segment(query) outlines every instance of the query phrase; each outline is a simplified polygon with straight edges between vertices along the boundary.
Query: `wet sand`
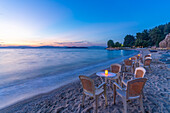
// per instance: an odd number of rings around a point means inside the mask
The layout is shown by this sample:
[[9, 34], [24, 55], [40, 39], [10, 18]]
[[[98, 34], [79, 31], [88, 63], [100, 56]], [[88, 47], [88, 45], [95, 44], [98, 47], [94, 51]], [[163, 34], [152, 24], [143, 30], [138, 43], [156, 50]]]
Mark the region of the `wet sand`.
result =
[[[86, 95], [85, 102], [85, 106], [83, 107], [81, 106], [82, 96], [82, 87], [79, 80], [61, 87], [50, 92], [49, 93], [41, 94], [37, 96], [25, 100], [0, 110], [0, 113], [15, 113], [13, 112], [21, 113], [25, 112], [30, 113], [71, 113], [71, 112], [76, 113], [84, 113], [93, 112], [94, 108], [94, 99], [92, 99], [87, 96]], [[147, 68], [147, 74], [146, 72], [145, 76], [148, 80], [145, 85], [144, 90], [144, 92], [145, 98], [143, 99], [144, 109], [146, 113], [156, 113], [154, 112], [163, 113], [169, 113], [170, 111], [170, 78], [170, 73], [167, 67], [167, 65], [159, 61], [161, 54], [157, 53], [153, 53], [152, 56], [153, 59], [151, 65], [152, 72], [149, 73]], [[123, 111], [123, 106], [122, 99], [118, 96], [117, 96], [115, 106], [113, 103], [113, 90], [109, 89], [107, 93], [108, 102], [108, 106], [106, 108], [105, 105], [104, 97], [100, 96], [99, 99], [98, 112], [101, 113], [122, 113]], [[133, 100], [129, 102], [128, 103], [128, 112], [132, 113], [136, 113], [140, 112], [139, 101], [137, 100]], [[99, 85], [101, 82], [100, 78], [96, 76], [95, 72], [94, 74], [90, 76], [91, 78], [95, 80], [95, 85]], [[148, 52], [146, 49], [143, 53], [143, 54], [147, 54]]]

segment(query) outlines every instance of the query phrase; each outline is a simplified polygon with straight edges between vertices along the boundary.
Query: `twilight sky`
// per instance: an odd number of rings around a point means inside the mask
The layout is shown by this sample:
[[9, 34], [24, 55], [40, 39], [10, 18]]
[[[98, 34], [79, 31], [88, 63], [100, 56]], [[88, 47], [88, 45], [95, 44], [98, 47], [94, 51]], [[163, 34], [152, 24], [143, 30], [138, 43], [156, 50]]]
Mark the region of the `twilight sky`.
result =
[[164, 23], [170, 22], [170, 5], [170, 0], [0, 0], [0, 46], [17, 45], [22, 45], [39, 46], [43, 45], [64, 46], [106, 46], [106, 42], [111, 38], [114, 42], [118, 41], [123, 42], [124, 37], [128, 34], [135, 35], [136, 32], [140, 32], [145, 29], [149, 29], [161, 24], [166, 24]]

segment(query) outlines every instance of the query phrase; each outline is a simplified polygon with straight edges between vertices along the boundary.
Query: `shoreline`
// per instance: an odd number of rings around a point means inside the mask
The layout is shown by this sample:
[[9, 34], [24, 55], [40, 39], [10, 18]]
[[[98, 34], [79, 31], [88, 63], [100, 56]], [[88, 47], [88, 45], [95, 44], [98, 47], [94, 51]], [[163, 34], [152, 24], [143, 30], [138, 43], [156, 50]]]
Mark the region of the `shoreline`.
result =
[[[86, 103], [85, 108], [83, 108], [80, 106], [82, 94], [82, 90], [81, 87], [82, 87], [79, 80], [77, 80], [72, 83], [67, 84], [51, 91], [46, 93], [40, 94], [36, 96], [24, 100], [4, 108], [0, 110], [0, 112], [32, 112], [61, 112], [59, 111], [68, 112], [86, 112], [91, 111], [93, 110], [93, 106], [94, 100], [92, 99], [93, 100], [86, 99], [85, 101], [89, 103]], [[120, 112], [123, 110], [123, 106], [121, 102], [119, 99], [116, 99], [120, 101], [118, 104], [119, 106], [120, 104], [120, 108], [117, 107], [117, 109], [112, 111], [119, 112]], [[102, 106], [104, 99], [100, 98], [99, 101], [99, 106], [103, 108], [101, 110], [105, 110], [107, 111], [110, 109], [106, 108], [104, 108]], [[96, 81], [99, 81], [98, 77], [96, 77], [95, 73], [90, 76], [90, 77]], [[112, 104], [113, 97], [111, 96], [111, 101], [109, 106], [111, 106], [112, 106], [113, 102]], [[145, 110], [146, 108], [146, 102], [144, 104]], [[165, 65], [167, 64], [159, 64], [161, 65]], [[132, 112], [135, 112], [135, 110], [132, 110]], [[145, 101], [147, 101], [148, 101], [146, 98]], [[153, 62], [153, 63], [154, 64], [156, 61]], [[149, 110], [150, 112], [150, 108], [148, 108]], [[136, 106], [135, 109], [137, 109]], [[110, 93], [108, 94], [111, 95]], [[150, 101], [150, 98], [148, 98], [149, 99]], [[160, 61], [158, 62], [160, 63]], [[144, 95], [146, 95], [147, 93]], [[168, 111], [167, 109], [166, 111]], [[89, 101], [91, 102], [88, 102]], [[111, 109], [110, 107], [109, 108]]]

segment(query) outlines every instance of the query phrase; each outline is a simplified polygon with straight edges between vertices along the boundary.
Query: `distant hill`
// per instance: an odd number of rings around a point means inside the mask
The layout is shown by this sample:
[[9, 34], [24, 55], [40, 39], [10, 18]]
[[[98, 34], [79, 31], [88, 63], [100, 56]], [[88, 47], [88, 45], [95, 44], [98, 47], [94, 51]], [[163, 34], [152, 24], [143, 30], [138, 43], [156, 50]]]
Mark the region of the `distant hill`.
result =
[[22, 47], [22, 49], [33, 48], [63, 48], [65, 47], [52, 46], [39, 46], [35, 47], [29, 46], [8, 46], [4, 47], [0, 47], [1, 48], [16, 48], [17, 50], [17, 48], [21, 49]]
[[4, 47], [0, 46], [0, 48], [14, 49], [31, 49], [29, 48], [35, 49], [33, 48], [37, 49], [36, 48], [40, 49], [43, 48], [41, 49], [46, 48], [50, 48], [48, 49], [52, 48], [50, 49], [55, 48], [63, 48], [76, 49], [103, 49], [106, 47], [98, 46], [94, 46], [86, 47], [82, 47], [70, 46], [72, 47], [68, 46], [62, 46], [64, 47], [58, 46], [39, 46], [35, 47], [29, 46], [8, 46]]

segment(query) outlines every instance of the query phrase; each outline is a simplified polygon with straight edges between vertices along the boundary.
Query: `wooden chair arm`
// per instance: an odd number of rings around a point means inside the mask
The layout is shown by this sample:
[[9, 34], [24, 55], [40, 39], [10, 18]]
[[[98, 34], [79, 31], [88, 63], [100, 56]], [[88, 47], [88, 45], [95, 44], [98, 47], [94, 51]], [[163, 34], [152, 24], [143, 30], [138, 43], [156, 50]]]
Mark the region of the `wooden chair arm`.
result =
[[126, 87], [127, 85], [124, 81], [123, 79], [122, 81], [122, 85], [123, 83]]
[[[123, 75], [122, 80], [126, 79], [125, 78], [125, 74], [127, 73], [123, 72]], [[135, 74], [131, 73], [130, 73], [133, 77], [134, 79]]]
[[97, 87], [98, 89], [107, 84], [104, 82]]
[[113, 84], [121, 90], [123, 90], [121, 86], [115, 82]]

